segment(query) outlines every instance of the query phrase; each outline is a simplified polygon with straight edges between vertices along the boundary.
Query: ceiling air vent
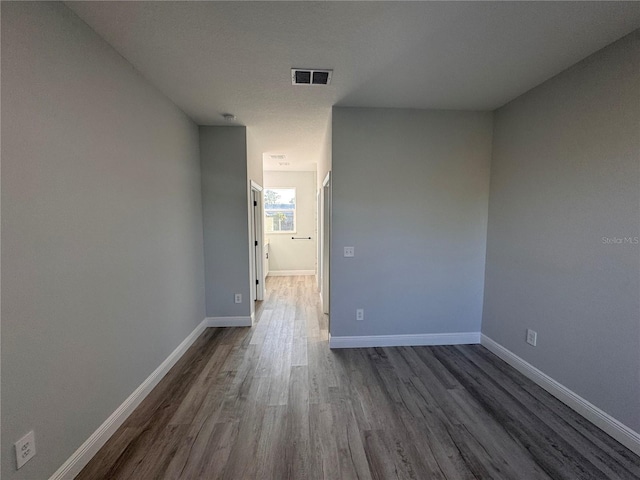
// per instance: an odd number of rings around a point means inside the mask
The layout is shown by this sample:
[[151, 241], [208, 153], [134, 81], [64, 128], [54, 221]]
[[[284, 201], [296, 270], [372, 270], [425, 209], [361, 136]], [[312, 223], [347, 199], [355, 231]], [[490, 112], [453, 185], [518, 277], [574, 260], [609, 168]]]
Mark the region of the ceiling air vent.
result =
[[321, 69], [309, 69], [293, 68], [291, 71], [292, 85], [330, 85], [332, 74], [333, 70]]

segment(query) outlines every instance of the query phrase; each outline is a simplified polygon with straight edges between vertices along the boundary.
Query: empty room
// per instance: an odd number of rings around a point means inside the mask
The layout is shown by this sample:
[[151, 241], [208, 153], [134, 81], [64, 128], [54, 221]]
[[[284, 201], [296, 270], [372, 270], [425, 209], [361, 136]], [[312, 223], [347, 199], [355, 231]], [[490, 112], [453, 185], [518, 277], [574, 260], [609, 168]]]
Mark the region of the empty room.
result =
[[640, 2], [434, 1], [132, 1], [1, 1], [0, 196], [0, 473], [2, 480], [293, 479], [541, 479], [640, 479]]

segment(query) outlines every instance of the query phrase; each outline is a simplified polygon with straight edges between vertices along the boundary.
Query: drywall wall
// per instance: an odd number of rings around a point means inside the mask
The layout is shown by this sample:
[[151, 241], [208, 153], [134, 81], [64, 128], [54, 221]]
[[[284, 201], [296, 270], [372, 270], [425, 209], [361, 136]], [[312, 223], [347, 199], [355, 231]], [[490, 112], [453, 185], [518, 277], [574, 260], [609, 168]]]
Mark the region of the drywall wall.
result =
[[[275, 274], [279, 271], [315, 271], [316, 267], [317, 245], [317, 213], [316, 172], [281, 171], [264, 171], [264, 187], [292, 187], [296, 189], [296, 234], [275, 233], [266, 235], [270, 243], [269, 251], [270, 255], [269, 262], [271, 274]], [[304, 240], [295, 240], [291, 237], [304, 238]], [[312, 240], [306, 240], [309, 236]]]
[[[636, 431], [640, 431], [640, 252], [637, 240], [640, 232], [640, 34], [635, 32], [499, 109], [495, 117], [494, 148], [491, 179], [483, 333]], [[538, 331], [538, 344], [535, 348], [525, 344], [526, 328]]]
[[253, 181], [263, 187], [263, 154], [259, 147], [255, 138], [250, 129], [246, 129], [247, 145], [247, 176], [248, 180]]
[[[332, 205], [333, 210], [330, 301], [331, 337], [346, 336], [479, 332], [481, 323], [492, 124], [492, 114], [481, 112], [456, 112], [390, 109], [333, 108]], [[345, 258], [342, 251], [345, 246], [355, 246], [355, 258]], [[365, 308], [365, 321], [355, 321], [356, 308]]]
[[[47, 479], [204, 319], [204, 283], [198, 127], [138, 74], [127, 62], [61, 3], [2, 2], [2, 114], [2, 479]], [[32, 428], [36, 433], [37, 456], [16, 472], [13, 443]]]
[[332, 149], [332, 111], [328, 114], [327, 123], [327, 127], [326, 125], [324, 140], [320, 150], [319, 160], [317, 166], [317, 173], [316, 177], [317, 185], [317, 190], [320, 190], [327, 175], [331, 171], [332, 157], [331, 159]]
[[[246, 127], [237, 127], [201, 126], [199, 130], [202, 174], [202, 202], [204, 237], [204, 249], [206, 292], [206, 309], [207, 317], [249, 317], [251, 312], [249, 261], [248, 198]], [[234, 296], [237, 292], [242, 294], [242, 303], [238, 304], [234, 303]]]

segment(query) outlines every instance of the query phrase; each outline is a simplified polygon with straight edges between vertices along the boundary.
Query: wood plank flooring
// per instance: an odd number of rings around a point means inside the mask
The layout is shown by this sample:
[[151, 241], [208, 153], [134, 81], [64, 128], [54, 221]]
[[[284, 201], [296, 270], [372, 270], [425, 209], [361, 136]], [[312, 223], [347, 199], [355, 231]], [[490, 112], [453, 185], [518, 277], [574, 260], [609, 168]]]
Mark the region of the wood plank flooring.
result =
[[208, 329], [76, 478], [82, 480], [145, 479], [450, 479], [640, 479], [640, 458], [542, 390], [481, 346], [412, 347], [328, 350], [326, 317], [321, 313], [313, 277], [276, 277], [267, 279], [267, 297], [258, 309], [255, 327]]

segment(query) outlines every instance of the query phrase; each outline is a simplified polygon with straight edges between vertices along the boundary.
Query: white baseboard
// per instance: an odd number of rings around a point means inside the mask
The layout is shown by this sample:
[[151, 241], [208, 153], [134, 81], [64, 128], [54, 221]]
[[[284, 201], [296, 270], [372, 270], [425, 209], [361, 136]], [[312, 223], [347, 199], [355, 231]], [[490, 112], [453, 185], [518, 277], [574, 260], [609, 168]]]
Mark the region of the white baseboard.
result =
[[329, 347], [333, 349], [342, 348], [390, 347], [393, 346], [418, 346], [441, 345], [474, 344], [480, 343], [480, 332], [462, 332], [460, 333], [422, 334], [388, 335], [360, 336], [329, 336]]
[[254, 314], [250, 316], [221, 317], [208, 317], [205, 319], [207, 327], [252, 327]]
[[557, 381], [538, 369], [495, 341], [483, 334], [480, 342], [486, 348], [551, 394], [635, 453], [640, 456], [640, 434], [636, 432]]
[[153, 389], [175, 364], [202, 333], [207, 326], [207, 319], [204, 319], [192, 332], [156, 369], [103, 423], [72, 455], [48, 480], [72, 480], [87, 464], [99, 450], [124, 422], [135, 409]]
[[316, 270], [270, 270], [267, 276], [305, 276], [316, 275]]

